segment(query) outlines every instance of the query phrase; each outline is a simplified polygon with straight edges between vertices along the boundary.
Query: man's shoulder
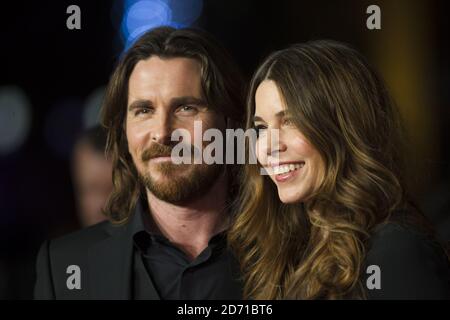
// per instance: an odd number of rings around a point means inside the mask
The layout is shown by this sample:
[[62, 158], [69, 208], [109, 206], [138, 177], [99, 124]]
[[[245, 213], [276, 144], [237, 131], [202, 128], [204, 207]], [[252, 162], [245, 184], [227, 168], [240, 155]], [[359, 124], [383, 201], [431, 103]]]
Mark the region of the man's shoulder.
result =
[[[123, 232], [125, 229], [124, 225], [116, 226], [109, 222], [103, 222], [96, 225], [66, 235], [52, 240], [48, 240], [43, 243], [39, 251], [36, 264], [37, 278], [35, 289], [35, 299], [87, 299], [87, 290], [72, 290], [67, 283], [72, 275], [80, 278], [80, 287], [85, 288], [89, 287], [90, 274], [94, 275], [91, 265], [103, 262], [104, 258], [117, 250], [117, 246], [110, 242], [117, 233]], [[116, 238], [120, 241], [121, 238]]]
[[114, 234], [122, 231], [124, 227], [123, 225], [117, 226], [108, 221], [104, 221], [92, 226], [88, 227], [48, 241], [49, 251], [54, 254], [72, 253], [79, 252], [86, 252], [93, 246], [114, 235]]

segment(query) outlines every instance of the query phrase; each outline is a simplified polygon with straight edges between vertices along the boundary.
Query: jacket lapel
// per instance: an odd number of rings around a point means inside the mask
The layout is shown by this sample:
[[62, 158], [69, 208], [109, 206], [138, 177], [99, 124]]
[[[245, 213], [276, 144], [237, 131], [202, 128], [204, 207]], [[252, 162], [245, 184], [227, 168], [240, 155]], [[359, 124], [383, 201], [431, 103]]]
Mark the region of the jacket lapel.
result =
[[90, 298], [100, 300], [125, 300], [131, 298], [132, 268], [132, 256], [133, 250], [132, 237], [127, 236], [127, 226], [113, 227], [112, 235], [91, 248], [88, 254], [89, 276]]
[[[130, 224], [122, 226], [111, 227], [110, 232], [111, 236], [92, 247], [88, 252], [89, 280], [89, 291], [90, 299], [99, 300], [128, 300], [132, 298], [133, 282], [134, 281], [133, 274], [133, 247], [133, 229]], [[145, 278], [149, 280], [146, 292], [147, 298], [151, 300], [160, 300], [159, 296], [150, 277]]]

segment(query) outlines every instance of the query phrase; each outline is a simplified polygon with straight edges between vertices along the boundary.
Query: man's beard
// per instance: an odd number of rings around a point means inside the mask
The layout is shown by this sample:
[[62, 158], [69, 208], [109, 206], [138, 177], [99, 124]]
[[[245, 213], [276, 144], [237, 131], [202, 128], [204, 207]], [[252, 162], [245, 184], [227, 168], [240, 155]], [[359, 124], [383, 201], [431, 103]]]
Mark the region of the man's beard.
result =
[[[145, 173], [139, 172], [139, 179], [143, 186], [157, 198], [166, 202], [176, 204], [182, 204], [194, 200], [207, 193], [218, 179], [224, 169], [224, 165], [214, 164], [176, 164], [169, 161], [150, 165], [154, 171], [158, 171], [157, 175], [161, 176], [161, 178], [155, 178], [155, 175], [147, 171]], [[169, 152], [170, 147], [162, 145], [154, 145], [142, 153], [142, 160], [144, 163], [150, 159], [160, 156], [170, 156]]]

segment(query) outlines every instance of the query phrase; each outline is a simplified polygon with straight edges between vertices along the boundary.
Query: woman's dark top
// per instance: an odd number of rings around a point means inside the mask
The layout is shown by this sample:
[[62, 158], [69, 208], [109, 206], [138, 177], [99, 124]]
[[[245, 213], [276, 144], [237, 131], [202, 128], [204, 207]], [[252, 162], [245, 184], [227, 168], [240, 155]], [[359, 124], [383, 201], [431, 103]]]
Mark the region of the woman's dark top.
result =
[[428, 235], [417, 228], [410, 225], [391, 222], [378, 227], [371, 237], [366, 258], [366, 263], [362, 278], [363, 286], [367, 287], [367, 299], [450, 299], [450, 266], [448, 257], [442, 247]]

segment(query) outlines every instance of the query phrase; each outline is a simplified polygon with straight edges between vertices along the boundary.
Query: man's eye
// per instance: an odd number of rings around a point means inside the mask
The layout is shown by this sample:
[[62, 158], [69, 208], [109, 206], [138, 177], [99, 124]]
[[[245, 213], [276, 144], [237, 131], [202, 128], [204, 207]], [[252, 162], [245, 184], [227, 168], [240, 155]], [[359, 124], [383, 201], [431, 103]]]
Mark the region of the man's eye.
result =
[[192, 113], [197, 111], [196, 107], [191, 105], [184, 105], [179, 108], [179, 111]]
[[147, 114], [151, 112], [150, 108], [138, 108], [140, 109], [136, 109], [135, 114], [134, 112], [135, 116], [137, 116], [141, 114]]

